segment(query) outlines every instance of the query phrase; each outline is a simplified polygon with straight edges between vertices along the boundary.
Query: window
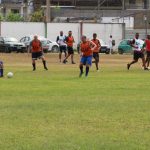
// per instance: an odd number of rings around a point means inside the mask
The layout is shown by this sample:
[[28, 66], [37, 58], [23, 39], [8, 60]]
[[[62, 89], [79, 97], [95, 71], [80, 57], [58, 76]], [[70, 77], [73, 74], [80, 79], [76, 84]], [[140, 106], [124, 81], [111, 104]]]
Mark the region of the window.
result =
[[129, 4], [136, 4], [136, 0], [129, 0]]

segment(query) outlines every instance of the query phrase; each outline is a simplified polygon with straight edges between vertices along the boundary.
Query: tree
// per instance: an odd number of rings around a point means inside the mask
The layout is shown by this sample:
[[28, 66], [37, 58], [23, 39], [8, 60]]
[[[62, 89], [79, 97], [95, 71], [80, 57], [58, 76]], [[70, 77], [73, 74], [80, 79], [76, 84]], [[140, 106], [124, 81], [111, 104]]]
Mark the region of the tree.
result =
[[10, 12], [6, 17], [5, 20], [8, 21], [13, 22], [17, 21], [15, 22], [19, 21], [20, 23], [20, 21], [24, 21], [24, 18], [18, 13], [14, 13]]
[[44, 17], [43, 12], [42, 10], [37, 10], [39, 11], [36, 11], [32, 14], [31, 19], [30, 21], [33, 22], [43, 22], [44, 21]]

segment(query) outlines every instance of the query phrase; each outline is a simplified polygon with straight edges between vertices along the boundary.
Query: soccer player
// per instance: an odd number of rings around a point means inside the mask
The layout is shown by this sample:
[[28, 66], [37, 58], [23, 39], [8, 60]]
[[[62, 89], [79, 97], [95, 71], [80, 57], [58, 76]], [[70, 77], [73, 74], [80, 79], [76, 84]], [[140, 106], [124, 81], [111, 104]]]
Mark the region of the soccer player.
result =
[[98, 67], [99, 61], [99, 53], [101, 46], [100, 42], [97, 38], [97, 34], [95, 33], [94, 32], [92, 42], [96, 44], [96, 47], [93, 51], [93, 58], [96, 60], [91, 63], [95, 63], [97, 71], [99, 71], [99, 65]]
[[58, 37], [57, 35], [57, 40], [56, 41], [59, 45], [60, 52], [59, 53], [59, 59], [61, 63], [62, 53], [63, 51], [64, 53], [66, 58], [67, 54], [67, 51], [66, 53], [67, 49], [66, 40], [66, 36], [63, 35], [63, 31], [60, 31], [60, 35]]
[[4, 76], [3, 73], [3, 63], [4, 62], [0, 61], [0, 78]]
[[150, 59], [150, 35], [147, 35], [147, 40], [146, 38], [145, 42], [143, 46], [143, 51], [144, 49], [145, 48], [147, 56], [146, 57], [146, 63], [145, 61], [147, 68], [149, 67]]
[[75, 64], [74, 60], [73, 59], [74, 55], [73, 44], [75, 41], [74, 42], [74, 37], [72, 35], [72, 31], [69, 31], [68, 34], [67, 38], [66, 36], [66, 40], [67, 46], [68, 54], [64, 60], [63, 59], [63, 63], [66, 63], [68, 58], [71, 56], [71, 63], [74, 64]]
[[[33, 40], [30, 44], [30, 50], [32, 54], [32, 59], [33, 71], [37, 70], [36, 69], [36, 60], [38, 59], [42, 59], [42, 60], [44, 67], [45, 70], [49, 70], [48, 69], [46, 65], [46, 61], [45, 58], [43, 54], [42, 44], [40, 40], [39, 41], [38, 36], [35, 35]], [[28, 52], [29, 54], [29, 51]]]
[[141, 45], [141, 39], [139, 39], [139, 33], [137, 33], [136, 32], [135, 37], [131, 42], [131, 46], [133, 47], [134, 52], [133, 57], [133, 61], [127, 64], [127, 69], [129, 70], [132, 64], [137, 63], [140, 57], [142, 59], [142, 63], [143, 63], [144, 70], [148, 70], [146, 67], [144, 54], [143, 53]]
[[85, 64], [86, 68], [86, 71], [85, 75], [87, 78], [89, 71], [89, 69], [92, 64], [92, 57], [93, 51], [97, 46], [96, 44], [91, 41], [88, 41], [86, 37], [87, 36], [82, 36], [81, 42], [82, 41], [80, 45], [81, 58], [79, 67], [80, 69], [80, 73], [79, 77], [81, 77], [83, 74], [83, 67]]

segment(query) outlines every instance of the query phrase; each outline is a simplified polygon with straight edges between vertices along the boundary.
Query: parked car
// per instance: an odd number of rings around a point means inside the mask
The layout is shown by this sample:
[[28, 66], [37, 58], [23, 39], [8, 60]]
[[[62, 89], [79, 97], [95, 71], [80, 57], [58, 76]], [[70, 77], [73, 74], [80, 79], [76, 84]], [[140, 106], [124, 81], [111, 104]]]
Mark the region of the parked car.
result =
[[[118, 52], [119, 54], [128, 53], [132, 53], [132, 46], [130, 45], [130, 41], [133, 39], [126, 39], [122, 40], [119, 44], [118, 48]], [[141, 49], [142, 47], [144, 43], [144, 42], [145, 41], [141, 40], [140, 39]]]
[[24, 43], [20, 43], [16, 38], [12, 37], [0, 37], [0, 52], [10, 53], [13, 52], [25, 52], [26, 48], [25, 44]]
[[[38, 39], [41, 41], [44, 53], [45, 52], [58, 52], [59, 50], [59, 45], [57, 43], [45, 38], [42, 36], [38, 36]], [[25, 44], [27, 49], [29, 48], [31, 42], [34, 38], [34, 35], [28, 35], [30, 36], [25, 36], [20, 39], [20, 42]]]
[[101, 53], [109, 54], [110, 53], [110, 49], [109, 45], [108, 45], [101, 39], [99, 39], [100, 43], [101, 43], [101, 47], [100, 52]]

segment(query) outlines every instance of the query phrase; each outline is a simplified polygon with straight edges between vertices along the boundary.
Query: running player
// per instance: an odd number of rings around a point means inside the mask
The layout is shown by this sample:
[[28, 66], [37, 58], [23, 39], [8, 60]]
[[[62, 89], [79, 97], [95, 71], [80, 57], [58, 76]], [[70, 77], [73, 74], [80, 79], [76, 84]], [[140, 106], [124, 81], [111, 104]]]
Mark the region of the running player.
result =
[[72, 35], [72, 31], [69, 31], [68, 34], [67, 38], [66, 36], [66, 40], [67, 46], [68, 54], [64, 60], [63, 59], [63, 63], [66, 63], [68, 58], [71, 56], [71, 63], [74, 64], [75, 64], [74, 60], [73, 59], [74, 55], [73, 44], [75, 41], [74, 42], [74, 37]]
[[4, 62], [0, 61], [0, 78], [4, 76], [3, 73], [3, 63]]
[[145, 42], [143, 46], [143, 51], [145, 48], [147, 56], [146, 57], [146, 67], [148, 68], [149, 67], [150, 59], [150, 35], [147, 35], [147, 40], [146, 38]]
[[136, 32], [135, 37], [131, 42], [131, 46], [133, 47], [134, 51], [133, 57], [133, 61], [127, 64], [127, 69], [129, 70], [131, 65], [138, 62], [138, 59], [141, 58], [142, 60], [143, 65], [144, 69], [145, 70], [149, 70], [146, 68], [145, 59], [142, 49], [141, 40], [140, 38], [139, 40], [139, 33], [137, 33]]
[[86, 71], [85, 75], [87, 78], [89, 71], [89, 69], [92, 64], [92, 57], [93, 57], [92, 55], [93, 51], [97, 46], [96, 44], [91, 41], [88, 41], [86, 37], [87, 36], [82, 36], [80, 47], [81, 57], [79, 68], [80, 68], [80, 73], [79, 77], [81, 77], [83, 74], [83, 65], [87, 66], [86, 67]]
[[63, 35], [63, 31], [60, 31], [60, 36], [57, 36], [57, 40], [56, 41], [59, 45], [60, 52], [59, 53], [59, 59], [61, 63], [62, 53], [63, 51], [64, 53], [66, 58], [67, 54], [67, 51], [66, 53], [67, 49], [67, 46], [65, 40], [66, 42], [66, 36]]
[[[30, 50], [32, 54], [32, 59], [33, 71], [37, 70], [36, 69], [36, 60], [38, 59], [42, 59], [42, 60], [44, 67], [45, 70], [49, 70], [48, 69], [46, 65], [46, 61], [45, 58], [43, 54], [42, 44], [39, 39], [38, 41], [38, 37], [35, 35], [33, 40], [30, 44]], [[28, 52], [29, 54], [29, 51]]]
[[93, 57], [95, 60], [91, 63], [95, 63], [97, 71], [99, 71], [99, 65], [98, 67], [99, 61], [99, 53], [101, 46], [100, 42], [97, 38], [97, 34], [95, 33], [94, 32], [92, 42], [96, 44], [96, 47], [93, 52]]

